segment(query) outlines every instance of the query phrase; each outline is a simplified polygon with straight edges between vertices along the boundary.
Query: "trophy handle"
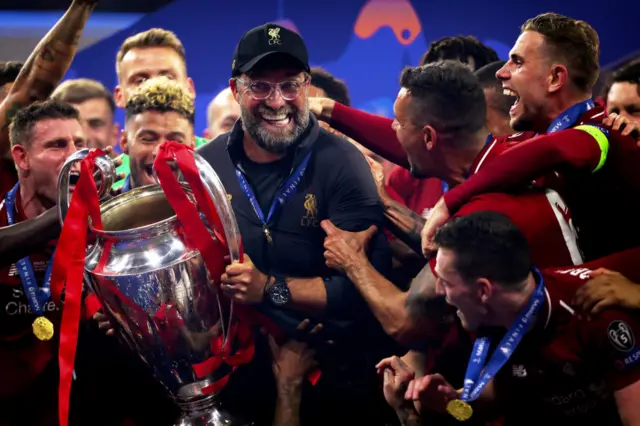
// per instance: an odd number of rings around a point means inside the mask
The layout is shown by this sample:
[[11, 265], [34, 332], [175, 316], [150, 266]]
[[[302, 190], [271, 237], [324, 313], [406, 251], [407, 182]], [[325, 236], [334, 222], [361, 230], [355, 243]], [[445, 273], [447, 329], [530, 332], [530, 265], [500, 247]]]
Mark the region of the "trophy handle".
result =
[[[81, 161], [90, 153], [88, 148], [76, 152], [67, 159], [60, 172], [58, 178], [58, 200], [57, 205], [59, 220], [62, 225], [67, 213], [70, 201], [69, 193], [70, 181], [70, 173], [74, 163]], [[95, 158], [95, 165], [100, 173], [101, 183], [98, 189], [98, 197], [101, 201], [105, 196], [109, 194], [116, 177], [116, 172], [114, 164], [108, 156], [105, 154]], [[94, 178], [97, 176], [94, 171]]]
[[203, 159], [196, 151], [192, 151], [200, 177], [208, 194], [219, 213], [219, 215], [228, 247], [231, 262], [242, 261], [240, 257], [240, 246], [241, 236], [234, 212], [224, 187], [217, 174], [206, 160]]

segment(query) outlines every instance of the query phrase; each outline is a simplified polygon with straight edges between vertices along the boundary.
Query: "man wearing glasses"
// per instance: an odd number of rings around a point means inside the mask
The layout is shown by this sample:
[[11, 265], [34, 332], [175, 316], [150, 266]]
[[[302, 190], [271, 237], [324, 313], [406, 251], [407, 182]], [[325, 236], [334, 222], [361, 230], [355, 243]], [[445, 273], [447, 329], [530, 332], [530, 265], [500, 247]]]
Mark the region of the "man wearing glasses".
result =
[[[274, 24], [266, 24], [249, 31], [241, 38], [234, 55], [230, 88], [241, 109], [241, 116], [230, 133], [225, 133], [199, 149], [199, 153], [212, 165], [226, 187], [238, 221], [247, 255], [242, 264], [229, 265], [222, 279], [223, 292], [238, 303], [249, 304], [271, 317], [288, 336], [304, 340], [306, 336], [296, 336], [296, 326], [306, 318], [323, 323], [324, 331], [308, 343], [315, 348], [322, 375], [316, 386], [303, 391], [302, 424], [340, 424], [340, 419], [353, 420], [349, 413], [358, 413], [363, 424], [386, 424], [372, 407], [379, 406], [370, 394], [376, 394], [374, 363], [389, 342], [354, 286], [347, 278], [328, 269], [325, 264], [323, 242], [325, 235], [320, 226], [321, 220], [330, 219], [337, 227], [351, 231], [364, 231], [373, 225], [380, 227], [383, 222], [383, 213], [367, 162], [352, 144], [320, 128], [308, 105], [309, 70], [307, 49], [299, 34]], [[258, 342], [253, 363], [239, 369], [221, 395], [224, 408], [252, 417], [259, 424], [271, 424], [268, 417], [273, 411], [273, 382], [268, 348]], [[390, 253], [383, 234], [372, 233], [369, 256], [374, 266], [384, 275], [390, 266]], [[330, 351], [322, 351], [320, 341], [335, 341]], [[280, 399], [284, 391], [278, 387]], [[373, 416], [370, 421], [362, 417]]]

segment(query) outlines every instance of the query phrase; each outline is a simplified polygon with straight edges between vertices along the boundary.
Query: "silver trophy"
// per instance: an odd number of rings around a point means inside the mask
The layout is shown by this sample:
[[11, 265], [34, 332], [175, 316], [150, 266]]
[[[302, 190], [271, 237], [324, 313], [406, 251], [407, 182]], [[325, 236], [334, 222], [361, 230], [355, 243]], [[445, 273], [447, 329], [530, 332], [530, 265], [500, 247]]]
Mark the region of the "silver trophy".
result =
[[[114, 165], [107, 156], [95, 158], [98, 197], [103, 201], [100, 207], [103, 230], [91, 229], [96, 238], [95, 243], [86, 250], [85, 280], [102, 304], [104, 313], [110, 317], [117, 334], [151, 369], [155, 377], [168, 391], [183, 412], [177, 426], [194, 426], [233, 425], [239, 424], [217, 406], [215, 399], [217, 385], [232, 370], [223, 363], [205, 370], [196, 368], [216, 358], [221, 350], [232, 351], [235, 339], [229, 336], [234, 319], [232, 302], [220, 295], [219, 290], [210, 280], [200, 252], [186, 245], [183, 228], [159, 184], [134, 189], [105, 201], [116, 176]], [[223, 186], [215, 172], [198, 154], [194, 153], [201, 179], [220, 217], [232, 262], [239, 259], [240, 235], [233, 211]], [[76, 153], [67, 160], [60, 173], [58, 183], [60, 219], [64, 220], [69, 204], [70, 173], [73, 165], [87, 156], [88, 149]], [[186, 184], [180, 184], [189, 198], [193, 200], [192, 192]]]

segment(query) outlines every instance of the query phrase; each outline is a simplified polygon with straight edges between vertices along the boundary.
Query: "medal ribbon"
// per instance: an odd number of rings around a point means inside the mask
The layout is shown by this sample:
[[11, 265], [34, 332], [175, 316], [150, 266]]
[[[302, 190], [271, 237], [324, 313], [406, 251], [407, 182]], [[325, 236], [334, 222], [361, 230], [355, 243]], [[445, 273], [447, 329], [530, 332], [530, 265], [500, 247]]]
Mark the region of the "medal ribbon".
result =
[[255, 213], [261, 224], [266, 230], [267, 226], [282, 208], [287, 199], [291, 197], [297, 193], [297, 188], [306, 170], [311, 156], [311, 152], [309, 152], [298, 166], [289, 176], [279, 190], [272, 202], [266, 220], [263, 212], [251, 187], [244, 175], [240, 170], [236, 169], [236, 175], [242, 190], [252, 206]]
[[575, 124], [581, 115], [595, 106], [594, 102], [590, 99], [572, 106], [561, 114], [552, 122], [547, 131], [547, 133], [554, 133], [569, 128]]
[[124, 182], [121, 188], [121, 193], [123, 193], [127, 192], [131, 190], [131, 175], [129, 174], [125, 177]]
[[465, 375], [464, 386], [460, 399], [465, 402], [471, 402], [478, 398], [484, 388], [511, 356], [525, 334], [533, 324], [536, 314], [542, 306], [544, 301], [544, 280], [537, 268], [535, 272], [540, 280], [528, 302], [504, 336], [488, 362], [486, 360], [490, 347], [490, 340], [486, 336], [476, 339]]
[[[86, 250], [87, 235], [89, 227], [89, 216], [92, 220], [92, 224], [95, 229], [102, 229], [98, 196], [96, 185], [93, 177], [95, 157], [107, 154], [100, 150], [92, 150], [81, 162], [81, 172], [67, 212], [57, 246], [60, 250], [54, 258], [51, 279], [51, 292], [53, 300], [62, 308], [62, 320], [60, 328], [59, 367], [60, 376], [59, 389], [59, 426], [68, 426], [70, 392], [73, 376], [79, 324], [81, 314], [84, 266]], [[65, 293], [64, 305], [60, 305], [63, 289]]]
[[[47, 265], [42, 286], [38, 286], [32, 263], [28, 255], [16, 262], [17, 270], [21, 279], [22, 285], [32, 313], [38, 316], [43, 316], [44, 304], [49, 300], [51, 293], [50, 288], [52, 267], [55, 254], [55, 249], [53, 254]], [[15, 216], [16, 208], [15, 203], [17, 192], [19, 189], [19, 183], [14, 186], [12, 190], [5, 195], [5, 202], [7, 213], [7, 220], [9, 226], [15, 224]]]

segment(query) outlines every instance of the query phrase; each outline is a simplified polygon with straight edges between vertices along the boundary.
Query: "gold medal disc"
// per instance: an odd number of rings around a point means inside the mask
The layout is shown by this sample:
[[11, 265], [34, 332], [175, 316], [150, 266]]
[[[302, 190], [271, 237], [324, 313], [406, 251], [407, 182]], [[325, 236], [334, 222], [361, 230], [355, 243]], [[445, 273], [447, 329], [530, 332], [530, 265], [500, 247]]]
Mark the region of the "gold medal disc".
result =
[[54, 326], [50, 320], [43, 316], [36, 318], [32, 325], [34, 335], [40, 340], [47, 341], [51, 339], [54, 335]]
[[473, 413], [472, 407], [467, 403], [461, 400], [457, 399], [456, 400], [452, 400], [447, 404], [446, 409], [449, 414], [459, 421], [465, 421], [471, 418]]

